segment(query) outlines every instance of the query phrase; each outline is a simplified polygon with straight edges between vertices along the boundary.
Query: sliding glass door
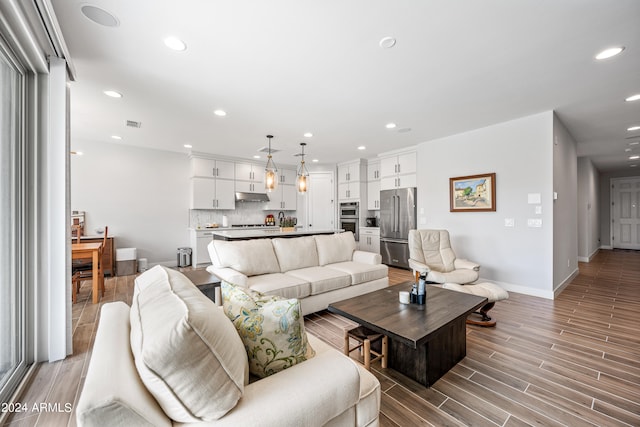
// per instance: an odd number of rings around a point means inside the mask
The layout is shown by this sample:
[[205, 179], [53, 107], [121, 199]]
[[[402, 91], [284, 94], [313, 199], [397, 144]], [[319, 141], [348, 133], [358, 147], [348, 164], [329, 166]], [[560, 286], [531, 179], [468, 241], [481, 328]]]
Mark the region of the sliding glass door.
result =
[[0, 110], [0, 264], [0, 401], [5, 402], [22, 377], [26, 369], [25, 356], [25, 283], [22, 266], [22, 232], [24, 225], [22, 221], [23, 191], [21, 143], [22, 103], [22, 76], [0, 43], [0, 89], [1, 93]]

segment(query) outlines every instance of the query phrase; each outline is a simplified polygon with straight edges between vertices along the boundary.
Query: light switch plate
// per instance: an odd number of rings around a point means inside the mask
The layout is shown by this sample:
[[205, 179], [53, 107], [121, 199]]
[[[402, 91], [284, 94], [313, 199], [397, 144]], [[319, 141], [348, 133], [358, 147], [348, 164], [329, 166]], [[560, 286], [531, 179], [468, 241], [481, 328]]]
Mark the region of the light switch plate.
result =
[[542, 214], [542, 206], [538, 205], [536, 206], [535, 207], [535, 214]]
[[542, 227], [542, 219], [538, 218], [529, 218], [527, 221], [527, 226], [530, 227], [534, 228], [538, 228]]
[[541, 194], [539, 193], [528, 193], [528, 204], [540, 204], [541, 202]]
[[515, 225], [515, 220], [512, 218], [505, 218], [504, 221], [504, 226], [507, 227], [514, 227]]

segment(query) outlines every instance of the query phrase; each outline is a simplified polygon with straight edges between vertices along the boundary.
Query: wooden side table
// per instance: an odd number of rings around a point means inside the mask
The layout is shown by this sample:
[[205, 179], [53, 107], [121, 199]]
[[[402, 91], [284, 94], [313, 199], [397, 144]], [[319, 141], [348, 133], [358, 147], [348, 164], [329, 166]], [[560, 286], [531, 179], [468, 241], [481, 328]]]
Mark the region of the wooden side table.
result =
[[210, 273], [205, 269], [184, 271], [183, 274], [196, 285], [201, 292], [218, 305], [222, 305], [221, 292], [220, 286], [221, 282], [218, 277]]

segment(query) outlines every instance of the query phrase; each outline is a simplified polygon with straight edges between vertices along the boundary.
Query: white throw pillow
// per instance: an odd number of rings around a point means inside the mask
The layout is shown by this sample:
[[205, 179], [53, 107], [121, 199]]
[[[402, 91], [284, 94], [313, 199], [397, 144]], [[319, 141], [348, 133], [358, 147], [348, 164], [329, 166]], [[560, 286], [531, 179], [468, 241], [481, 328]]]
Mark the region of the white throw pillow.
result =
[[228, 267], [249, 276], [281, 272], [279, 264], [272, 246], [271, 239], [253, 239], [255, 240], [237, 241], [225, 241], [215, 240], [213, 243], [217, 257], [220, 263], [219, 267]]
[[352, 261], [353, 253], [356, 249], [355, 237], [351, 231], [346, 232], [329, 235], [317, 235], [313, 236], [315, 240], [318, 254], [319, 264], [321, 266], [339, 262]]
[[247, 369], [247, 360], [243, 345], [233, 325], [221, 310], [181, 273], [161, 266], [157, 266], [137, 277], [130, 315], [131, 325], [131, 346], [137, 370], [145, 386], [158, 402], [166, 414], [175, 421], [184, 422], [212, 421], [220, 418], [235, 406], [243, 393]]
[[286, 272], [303, 268], [319, 266], [315, 239], [311, 236], [288, 238], [275, 238], [271, 240], [282, 272]]

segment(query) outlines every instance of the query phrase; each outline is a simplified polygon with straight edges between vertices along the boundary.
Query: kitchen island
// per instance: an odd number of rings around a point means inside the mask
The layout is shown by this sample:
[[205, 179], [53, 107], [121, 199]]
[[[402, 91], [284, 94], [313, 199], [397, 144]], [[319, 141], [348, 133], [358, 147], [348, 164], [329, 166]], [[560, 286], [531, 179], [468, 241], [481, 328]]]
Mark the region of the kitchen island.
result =
[[304, 236], [309, 235], [314, 235], [333, 234], [343, 232], [343, 229], [330, 229], [314, 230], [303, 228], [296, 229], [295, 231], [282, 231], [278, 228], [264, 227], [266, 228], [238, 229], [210, 231], [210, 233], [214, 240], [222, 240], [231, 241], [281, 237], [287, 238]]

